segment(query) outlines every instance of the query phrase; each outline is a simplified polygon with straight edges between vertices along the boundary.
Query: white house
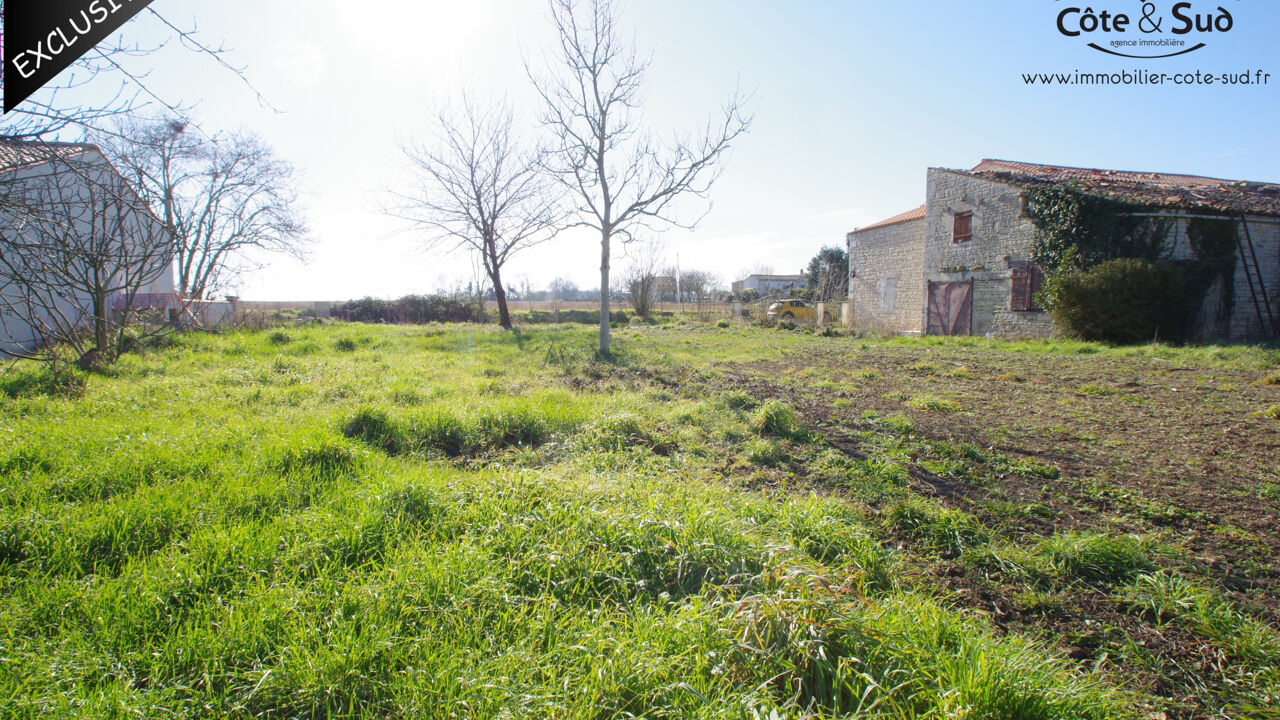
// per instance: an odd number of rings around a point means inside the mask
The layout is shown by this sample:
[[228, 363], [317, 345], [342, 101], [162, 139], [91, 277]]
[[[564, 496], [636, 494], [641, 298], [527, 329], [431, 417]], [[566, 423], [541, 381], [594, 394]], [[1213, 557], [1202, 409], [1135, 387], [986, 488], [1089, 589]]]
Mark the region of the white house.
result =
[[806, 287], [807, 278], [804, 274], [792, 275], [779, 275], [753, 274], [743, 280], [733, 282], [731, 290], [736, 293], [745, 290], [756, 290], [761, 296], [782, 295], [794, 290]]
[[49, 143], [0, 138], [0, 352], [11, 355], [33, 351], [48, 339], [72, 331], [93, 332], [95, 318], [152, 308], [163, 310], [177, 306], [174, 281], [172, 237], [95, 144]]

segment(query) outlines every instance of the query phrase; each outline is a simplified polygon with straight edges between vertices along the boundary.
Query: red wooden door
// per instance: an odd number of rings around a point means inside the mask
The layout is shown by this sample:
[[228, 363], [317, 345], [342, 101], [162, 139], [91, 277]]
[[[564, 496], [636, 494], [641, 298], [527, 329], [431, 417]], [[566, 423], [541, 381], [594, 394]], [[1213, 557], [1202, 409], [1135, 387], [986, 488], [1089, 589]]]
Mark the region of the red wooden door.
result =
[[973, 287], [972, 280], [958, 282], [929, 282], [927, 334], [934, 335], [968, 336], [972, 333], [972, 313]]

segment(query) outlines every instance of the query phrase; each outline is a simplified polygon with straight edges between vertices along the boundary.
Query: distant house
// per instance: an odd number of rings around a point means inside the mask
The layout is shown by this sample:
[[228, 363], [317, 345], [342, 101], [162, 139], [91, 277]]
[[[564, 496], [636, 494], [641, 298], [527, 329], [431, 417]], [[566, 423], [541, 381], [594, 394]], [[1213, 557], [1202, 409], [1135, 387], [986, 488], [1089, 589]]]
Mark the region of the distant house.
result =
[[794, 275], [779, 275], [753, 274], [743, 280], [733, 282], [731, 286], [732, 292], [739, 293], [745, 290], [755, 290], [765, 297], [772, 296], [785, 295], [796, 289], [805, 288], [808, 279], [804, 274]]
[[[87, 326], [96, 302], [114, 312], [145, 309], [165, 310], [178, 307], [173, 272], [172, 241], [165, 229], [96, 145], [32, 142], [0, 137], [0, 275], [0, 353], [26, 352], [42, 344], [51, 327]], [[93, 287], [111, 289], [107, 297], [93, 297], [83, 284], [62, 284], [61, 278], [71, 276], [87, 278], [93, 275]]]
[[653, 292], [656, 299], [661, 302], [675, 302], [677, 293], [677, 281], [675, 277], [670, 275], [658, 276], [653, 278], [654, 287]]
[[1198, 218], [1234, 221], [1237, 239], [1233, 282], [1221, 283], [1207, 293], [1193, 333], [1196, 338], [1252, 339], [1274, 335], [1274, 321], [1280, 321], [1280, 184], [1243, 182], [1175, 174], [1112, 171], [986, 160], [971, 170], [928, 169], [924, 206], [848, 233], [851, 314], [854, 326], [904, 334], [971, 335], [1016, 338], [1052, 336], [1056, 331], [1048, 315], [1034, 304], [1043, 275], [1033, 259], [1037, 231], [1028, 215], [1028, 195], [1033, 189], [1060, 186], [1085, 194], [1121, 201], [1168, 222], [1172, 260], [1193, 260], [1196, 256], [1187, 228]]

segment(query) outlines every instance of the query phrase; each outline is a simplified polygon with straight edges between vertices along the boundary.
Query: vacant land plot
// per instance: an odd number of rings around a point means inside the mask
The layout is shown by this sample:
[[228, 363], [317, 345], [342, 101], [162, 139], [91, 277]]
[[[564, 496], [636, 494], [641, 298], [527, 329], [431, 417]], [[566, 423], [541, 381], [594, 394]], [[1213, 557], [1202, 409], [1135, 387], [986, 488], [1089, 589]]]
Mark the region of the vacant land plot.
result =
[[555, 327], [507, 334], [484, 328], [393, 328], [337, 324], [250, 334], [186, 335], [87, 378], [18, 366], [0, 377], [0, 714], [16, 718], [96, 717], [995, 718], [1269, 718], [1280, 701], [1280, 462], [1280, 352], [1245, 348], [1111, 350], [1090, 345], [865, 340], [753, 329], [619, 330], [615, 359], [594, 360], [589, 330]]

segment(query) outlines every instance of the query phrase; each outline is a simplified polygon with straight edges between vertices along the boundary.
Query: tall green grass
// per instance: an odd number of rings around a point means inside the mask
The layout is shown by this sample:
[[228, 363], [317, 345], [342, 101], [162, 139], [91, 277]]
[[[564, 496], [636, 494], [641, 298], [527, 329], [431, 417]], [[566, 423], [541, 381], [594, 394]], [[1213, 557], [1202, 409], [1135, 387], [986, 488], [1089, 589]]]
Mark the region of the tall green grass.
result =
[[[905, 457], [852, 458], [824, 446], [782, 402], [645, 383], [646, 371], [674, 371], [702, 351], [693, 373], [755, 345], [760, 357], [779, 357], [804, 344], [842, 339], [728, 329], [711, 336], [662, 330], [618, 331], [619, 358], [604, 364], [573, 350], [590, 344], [590, 329], [548, 327], [517, 334], [474, 328], [336, 326], [175, 336], [167, 346], [124, 358], [111, 372], [89, 376], [80, 395], [32, 382], [0, 397], [0, 712], [4, 717], [511, 718], [965, 717], [1055, 719], [1127, 716], [1131, 699], [1035, 640], [998, 634], [983, 620], [917, 588], [900, 537], [950, 555], [990, 540], [990, 531], [966, 514], [911, 497]], [[835, 492], [748, 490], [729, 477], [739, 457], [779, 477], [805, 466]], [[1150, 568], [1075, 539], [1044, 549], [1067, 573]]]

